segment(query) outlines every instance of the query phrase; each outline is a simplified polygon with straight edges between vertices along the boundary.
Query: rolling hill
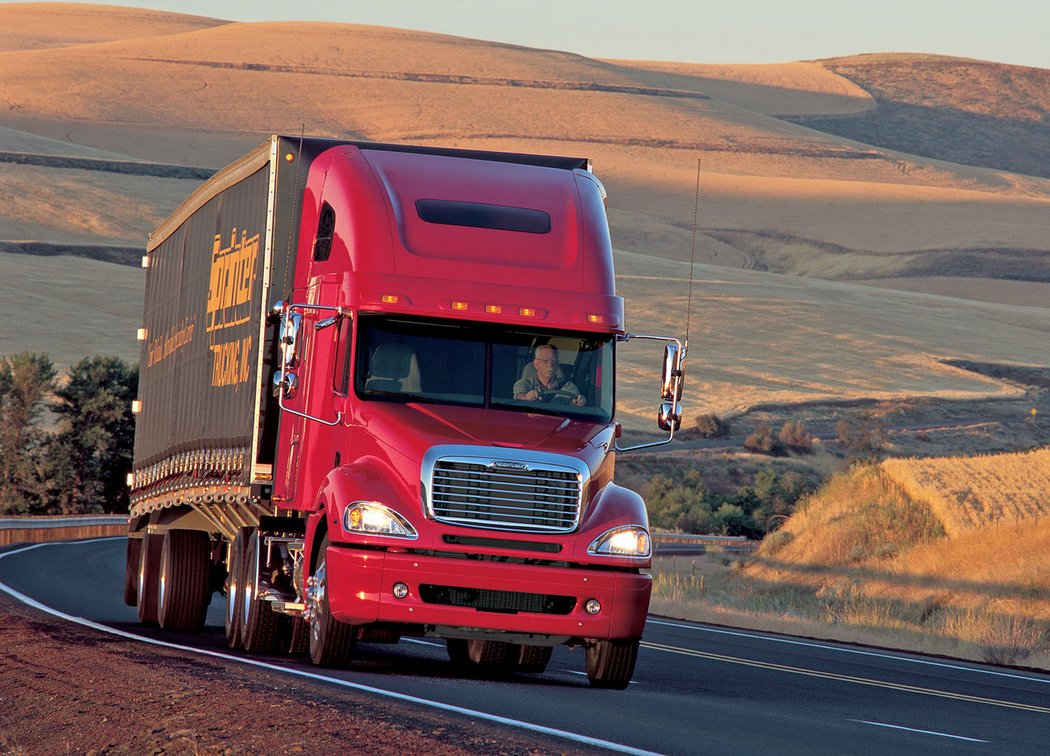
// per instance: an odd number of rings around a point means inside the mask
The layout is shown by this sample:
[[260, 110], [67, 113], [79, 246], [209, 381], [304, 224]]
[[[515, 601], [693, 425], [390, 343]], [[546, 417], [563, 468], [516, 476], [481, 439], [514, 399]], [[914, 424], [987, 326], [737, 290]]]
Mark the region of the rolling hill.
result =
[[[135, 287], [142, 271], [70, 257], [26, 257], [24, 253], [69, 253], [132, 261], [150, 231], [206, 176], [277, 131], [346, 138], [590, 156], [609, 191], [610, 221], [631, 328], [682, 327], [698, 161], [700, 170], [697, 313], [693, 408], [735, 411], [770, 399], [787, 401], [919, 394], [945, 397], [1000, 396], [1010, 388], [942, 364], [947, 359], [1044, 364], [1050, 308], [1050, 180], [1047, 176], [1046, 71], [916, 55], [865, 57], [756, 66], [695, 65], [592, 59], [573, 54], [398, 29], [325, 23], [243, 23], [107, 6], [26, 3], [0, 5], [0, 253], [0, 295], [18, 303], [18, 323], [0, 330], [0, 352], [43, 344], [61, 364], [104, 348], [134, 359], [140, 303], [132, 293], [97, 305], [48, 289], [47, 281], [65, 277], [83, 287]], [[653, 361], [625, 353], [621, 395], [630, 421], [650, 426]], [[128, 338], [114, 346], [98, 339], [97, 316]], [[27, 264], [39, 272], [37, 288], [26, 292]]]

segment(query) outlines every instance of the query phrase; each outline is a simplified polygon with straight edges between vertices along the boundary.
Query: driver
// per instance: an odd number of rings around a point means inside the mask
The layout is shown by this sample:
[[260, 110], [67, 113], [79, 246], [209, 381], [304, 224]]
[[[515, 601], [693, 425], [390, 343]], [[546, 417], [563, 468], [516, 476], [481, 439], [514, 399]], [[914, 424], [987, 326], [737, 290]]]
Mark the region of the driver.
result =
[[[553, 396], [559, 396], [577, 406], [583, 406], [586, 400], [575, 384], [565, 378], [559, 369], [557, 348], [550, 344], [538, 346], [535, 350], [533, 363], [536, 373], [535, 378], [523, 377], [514, 384], [513, 391], [515, 400], [532, 401], [543, 401], [545, 397], [549, 400]], [[558, 392], [553, 395], [548, 392]]]

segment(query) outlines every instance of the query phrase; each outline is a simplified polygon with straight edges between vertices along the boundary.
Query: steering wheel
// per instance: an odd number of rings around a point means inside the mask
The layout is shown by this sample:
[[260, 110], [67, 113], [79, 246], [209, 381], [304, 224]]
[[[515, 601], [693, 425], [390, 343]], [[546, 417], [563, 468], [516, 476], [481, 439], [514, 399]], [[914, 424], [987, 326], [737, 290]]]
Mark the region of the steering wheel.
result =
[[539, 391], [539, 401], [543, 402], [560, 403], [572, 403], [579, 394], [575, 394], [564, 390], [553, 390], [545, 389]]

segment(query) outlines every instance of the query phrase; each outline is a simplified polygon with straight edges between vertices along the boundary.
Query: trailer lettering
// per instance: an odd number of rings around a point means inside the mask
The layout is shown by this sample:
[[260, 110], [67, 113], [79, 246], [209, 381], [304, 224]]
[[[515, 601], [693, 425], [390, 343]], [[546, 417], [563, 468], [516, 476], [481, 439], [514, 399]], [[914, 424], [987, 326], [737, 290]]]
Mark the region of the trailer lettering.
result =
[[172, 327], [168, 332], [157, 338], [149, 341], [147, 349], [147, 367], [151, 367], [167, 358], [187, 345], [192, 341], [195, 325], [190, 319], [185, 319], [178, 324]]
[[257, 275], [256, 266], [259, 251], [260, 233], [249, 238], [246, 230], [241, 231], [239, 240], [237, 236], [238, 229], [234, 227], [231, 233], [229, 246], [223, 248], [221, 235], [214, 236], [207, 308], [207, 332], [212, 332], [249, 322], [251, 318], [251, 303], [255, 280]]
[[210, 349], [212, 354], [212, 369], [211, 386], [216, 387], [224, 387], [237, 385], [248, 382], [250, 376], [252, 337], [248, 336], [242, 339], [211, 345]]

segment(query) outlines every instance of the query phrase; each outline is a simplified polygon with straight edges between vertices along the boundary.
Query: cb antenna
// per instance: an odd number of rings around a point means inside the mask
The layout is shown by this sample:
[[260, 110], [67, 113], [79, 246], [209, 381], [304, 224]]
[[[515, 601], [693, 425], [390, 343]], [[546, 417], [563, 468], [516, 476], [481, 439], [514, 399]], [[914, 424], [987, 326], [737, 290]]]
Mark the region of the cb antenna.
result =
[[689, 337], [691, 320], [691, 309], [692, 301], [695, 260], [697, 245], [697, 235], [700, 193], [701, 159], [697, 158], [697, 163], [696, 184], [692, 228], [691, 259], [690, 264], [687, 306], [687, 317], [685, 343], [686, 350], [688, 350]]

